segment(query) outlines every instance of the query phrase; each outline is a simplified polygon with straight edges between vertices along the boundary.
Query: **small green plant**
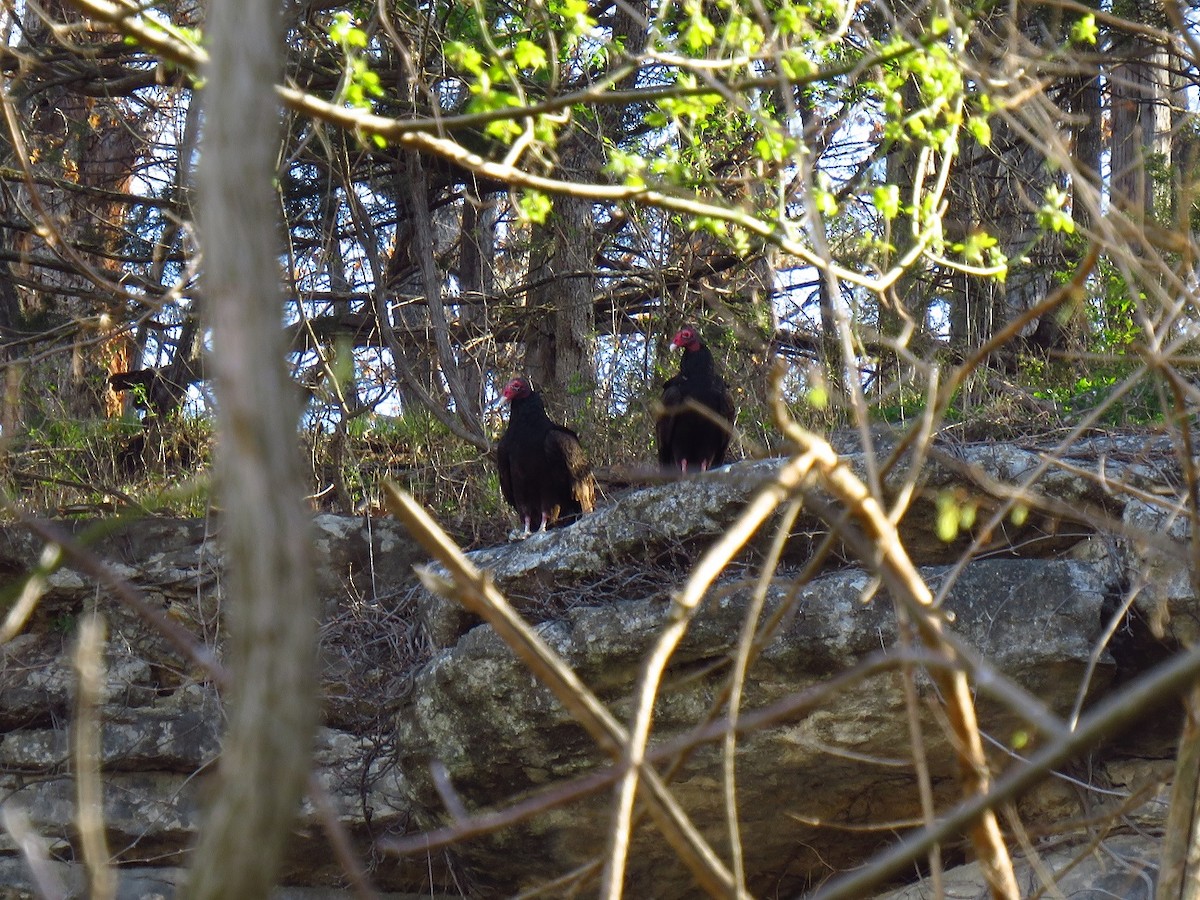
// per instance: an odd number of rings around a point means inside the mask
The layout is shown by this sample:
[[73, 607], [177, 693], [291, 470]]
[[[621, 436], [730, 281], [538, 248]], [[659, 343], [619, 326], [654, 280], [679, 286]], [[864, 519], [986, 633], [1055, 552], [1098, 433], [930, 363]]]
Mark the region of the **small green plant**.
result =
[[1118, 426], [1144, 425], [1163, 421], [1163, 411], [1157, 390], [1151, 378], [1143, 378], [1130, 389], [1109, 401], [1109, 396], [1134, 370], [1134, 363], [1115, 362], [1078, 376], [1071, 380], [1036, 389], [1032, 392], [1035, 397], [1053, 401], [1069, 420], [1104, 405], [1099, 421], [1103, 424]]
[[[344, 61], [344, 69], [336, 100], [352, 108], [371, 111], [374, 105], [373, 99], [382, 97], [385, 93], [379, 75], [371, 69], [367, 51], [371, 40], [366, 31], [357, 25], [348, 11], [340, 10], [334, 16], [328, 30], [329, 39], [340, 48]], [[381, 148], [386, 147], [386, 139], [377, 134], [371, 136], [372, 143]]]
[[10, 442], [7, 454], [0, 459], [0, 483], [7, 494], [27, 509], [41, 514], [93, 516], [125, 512], [188, 515], [202, 514], [207, 507], [208, 493], [204, 481], [211, 457], [211, 422], [203, 416], [176, 416], [149, 429], [136, 420], [126, 418], [83, 420], [62, 416], [46, 416]]

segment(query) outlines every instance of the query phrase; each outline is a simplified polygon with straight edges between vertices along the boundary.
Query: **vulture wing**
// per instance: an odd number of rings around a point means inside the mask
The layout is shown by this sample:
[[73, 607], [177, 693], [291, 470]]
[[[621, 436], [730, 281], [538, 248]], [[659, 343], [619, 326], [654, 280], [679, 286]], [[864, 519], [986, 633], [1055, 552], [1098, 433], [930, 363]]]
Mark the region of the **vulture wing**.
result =
[[507, 429], [497, 445], [497, 464], [500, 487], [503, 498], [511, 505], [515, 506], [512, 483], [512, 450]]
[[560, 521], [564, 524], [576, 518], [579, 514], [592, 511], [594, 506], [595, 482], [577, 435], [571, 430], [555, 424], [546, 435], [545, 448], [549, 494], [560, 507]]
[[538, 397], [533, 396], [513, 398], [508, 426], [497, 445], [497, 468], [502, 495], [516, 510], [523, 524], [535, 527], [540, 524], [542, 511], [540, 479], [546, 467], [542, 448], [544, 435], [549, 425]]
[[720, 387], [721, 395], [721, 406], [718, 410], [725, 419], [731, 425], [736, 421], [736, 407], [732, 395], [722, 381]]
[[712, 423], [714, 437], [712, 467], [722, 466], [732, 435], [731, 430], [736, 417], [736, 409], [732, 396], [723, 380], [714, 373], [706, 396], [698, 400], [713, 409], [727, 424]]
[[665, 382], [661, 400], [662, 410], [656, 418], [656, 441], [660, 465], [669, 466], [675, 464], [674, 451], [675, 427], [680, 409], [686, 402], [687, 397], [685, 389], [686, 377], [680, 373]]
[[526, 379], [516, 378], [504, 389], [504, 396], [511, 404], [508, 425], [497, 446], [497, 467], [502, 495], [517, 511], [526, 532], [569, 523], [594, 507], [594, 480], [577, 436], [573, 431], [555, 423], [547, 416], [540, 393], [532, 391]]

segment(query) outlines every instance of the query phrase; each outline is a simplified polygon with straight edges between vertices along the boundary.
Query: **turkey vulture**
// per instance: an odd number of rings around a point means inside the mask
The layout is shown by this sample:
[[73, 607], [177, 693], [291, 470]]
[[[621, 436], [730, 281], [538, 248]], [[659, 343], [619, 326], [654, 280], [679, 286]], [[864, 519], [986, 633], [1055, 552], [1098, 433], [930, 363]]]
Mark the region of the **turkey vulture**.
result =
[[502, 397], [512, 407], [508, 425], [497, 446], [499, 478], [503, 497], [518, 511], [527, 537], [536, 522], [543, 531], [549, 526], [570, 524], [583, 512], [591, 512], [594, 505], [595, 483], [577, 436], [574, 432], [551, 421], [546, 413], [541, 397], [524, 378], [514, 378], [504, 388]]
[[[704, 471], [723, 463], [730, 439], [732, 425], [736, 412], [732, 398], [723, 380], [716, 372], [713, 357], [694, 327], [688, 326], [681, 329], [672, 339], [672, 347], [683, 347], [679, 373], [664, 383], [660, 412], [655, 423], [659, 461], [662, 465], [680, 469], [686, 473], [690, 467]], [[705, 411], [695, 409], [696, 405], [706, 407]]]

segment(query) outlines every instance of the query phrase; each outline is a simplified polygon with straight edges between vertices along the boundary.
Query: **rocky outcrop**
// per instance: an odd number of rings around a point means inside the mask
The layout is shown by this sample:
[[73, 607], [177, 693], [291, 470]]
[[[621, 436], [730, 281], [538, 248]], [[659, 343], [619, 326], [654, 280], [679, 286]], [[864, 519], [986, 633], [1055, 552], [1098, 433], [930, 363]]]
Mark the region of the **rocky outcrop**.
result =
[[[939, 447], [921, 470], [921, 488], [899, 529], [911, 558], [929, 564], [955, 561], [975, 537], [981, 537], [981, 553], [1044, 559], [1064, 552], [1089, 536], [1119, 524], [1125, 506], [1137, 495], [1159, 490], [1178, 475], [1168, 441], [1149, 444], [1145, 438], [1132, 436], [1078, 443], [1068, 455], [1052, 458], [1053, 447], [997, 443]], [[628, 493], [566, 530], [535, 535], [525, 542], [476, 551], [471, 559], [488, 572], [520, 610], [536, 621], [580, 600], [579, 586], [602, 587], [607, 574], [614, 594], [627, 589], [617, 579], [636, 577], [635, 570], [660, 574], [663, 569], [685, 571], [707, 545], [733, 523], [750, 498], [780, 465], [776, 459], [727, 467], [702, 478], [673, 482]], [[448, 647], [475, 623], [456, 603], [427, 595], [421, 599], [422, 616], [429, 633], [439, 647]], [[815, 516], [800, 516], [783, 556], [784, 564], [799, 565], [809, 559], [814, 539], [828, 530]], [[1017, 486], [1036, 478], [1019, 516], [1006, 516], [984, 533], [991, 514], [1000, 508], [1003, 499], [988, 492], [990, 485]], [[973, 527], [964, 526], [952, 540], [939, 538], [938, 511], [947, 499], [971, 511]], [[902, 465], [894, 467], [884, 480], [885, 487], [897, 492], [909, 473]], [[747, 562], [763, 547], [768, 531], [764, 528], [748, 547]], [[866, 475], [865, 458], [860, 452], [846, 457], [861, 477]], [[1102, 477], [1090, 475], [1100, 464]], [[1046, 498], [1040, 507], [1031, 501]]]
[[[106, 823], [111, 850], [129, 873], [122, 881], [122, 897], [170, 896], [180, 871], [161, 867], [181, 864], [196, 833], [205, 786], [219, 750], [222, 718], [219, 696], [201, 673], [185, 666], [171, 646], [99, 586], [68, 567], [49, 575], [47, 590], [22, 633], [0, 648], [0, 785], [6, 809], [24, 811], [51, 855], [62, 862], [57, 876], [66, 887], [79, 883], [81, 873], [68, 863], [77, 857], [69, 733], [75, 676], [71, 667], [75, 621], [95, 608], [107, 624], [103, 754]], [[387, 742], [367, 729], [351, 732], [349, 722], [362, 723], [360, 703], [369, 693], [360, 688], [352, 699], [336, 687], [367, 660], [346, 661], [339, 649], [347, 634], [372, 632], [377, 643], [395, 644], [397, 592], [412, 581], [411, 569], [421, 552], [392, 522], [320, 515], [316, 520], [321, 592], [326, 613], [327, 725], [317, 736], [316, 760], [342, 822], [368, 848], [374, 836], [405, 828], [412, 813], [400, 770], [388, 763]], [[141, 592], [149, 604], [185, 625], [198, 638], [219, 651], [222, 590], [219, 522], [150, 519], [127, 524], [90, 543], [93, 551]], [[313, 810], [309, 808], [295, 839], [286, 878], [301, 885], [338, 885], [344, 878]], [[43, 546], [24, 528], [0, 528], [0, 570], [8, 573], [10, 592], [37, 562]], [[8, 886], [28, 883], [10, 834], [0, 830], [0, 898]], [[425, 880], [395, 863], [381, 866], [379, 882], [384, 886]], [[81, 539], [96, 533], [91, 525], [64, 522]]]
[[[588, 865], [605, 848], [609, 795], [604, 789], [508, 828], [435, 853], [400, 858], [386, 851], [390, 839], [445, 824], [447, 790], [470, 812], [499, 808], [607, 766], [593, 742], [488, 627], [417, 586], [410, 573], [423, 556], [392, 520], [318, 517], [326, 707], [317, 749], [318, 773], [379, 890], [454, 895], [506, 894]], [[1169, 502], [1179, 471], [1168, 443], [1131, 436], [1075, 443], [1068, 458], [1053, 458], [1046, 447], [999, 444], [946, 447], [924, 467], [920, 491], [901, 528], [907, 545], [933, 590], [948, 584], [943, 613], [954, 634], [1061, 716], [1104, 695], [1193, 635], [1198, 610], [1188, 578], [1185, 523]], [[831, 682], [898, 638], [891, 602], [840, 546], [814, 579], [798, 577], [826, 528], [818, 518], [801, 516], [791, 530], [782, 566], [765, 581], [764, 620], [777, 615], [779, 625], [748, 674], [741, 715], [794, 706], [739, 738], [736, 770], [740, 836], [750, 888], [765, 895], [796, 893], [862, 861], [920, 815], [902, 681], [891, 669], [827, 690]], [[221, 735], [220, 700], [210, 685], [102, 588], [69, 568], [57, 571], [24, 633], [0, 649], [0, 780], [7, 808], [24, 810], [68, 881], [78, 878], [68, 740], [73, 679], [70, 659], [74, 621], [94, 607], [108, 625], [104, 720], [105, 822], [123, 873], [123, 897], [169, 895], [189, 846]], [[763, 461], [627, 493], [570, 528], [470, 554], [618, 718], [627, 718], [643, 660], [691, 566], [779, 464]], [[1049, 781], [1020, 801], [1021, 822], [1031, 834], [1054, 833], [1061, 848], [1077, 843], [1072, 818], [1091, 822], [1091, 835], [1161, 825], [1176, 716], [1170, 714], [1095, 752], [1086, 768]], [[219, 652], [223, 595], [218, 523], [147, 521], [121, 527], [93, 547], [155, 604]], [[677, 758], [671, 743], [722, 711], [719, 701], [770, 535], [764, 528], [708, 596], [675, 654], [656, 708], [653, 744], [664, 762]], [[720, 856], [729, 858], [721, 743], [708, 740], [686, 754], [670, 781], [675, 795]], [[346, 883], [315, 810], [306, 807], [284, 875], [292, 896], [325, 896]], [[694, 897], [694, 886], [651, 825], [636, 834], [627, 883], [630, 897]], [[996, 769], [1044, 740], [1012, 708], [984, 691], [979, 698], [980, 719]], [[936, 801], [951, 804], [959, 790], [930, 682], [919, 677], [923, 741]], [[0, 529], [0, 569], [14, 586], [36, 564], [42, 545], [20, 528]], [[0, 884], [25, 884], [13, 840], [0, 835]], [[1038, 475], [1016, 514], [999, 515], [1003, 490]], [[953, 540], [937, 537], [947, 499], [967, 515]], [[1152, 848], [1111, 844], [1127, 858], [1150, 859]], [[973, 540], [978, 556], [959, 570], [950, 566]], [[1052, 869], [1072, 858], [1065, 850], [1041, 861]], [[964, 847], [943, 848], [949, 864], [962, 860]], [[884, 482], [898, 491], [902, 467]]]
[[[880, 821], [908, 821], [920, 816], [917, 793], [902, 786], [911, 779], [909, 736], [901, 683], [889, 672], [839, 692], [801, 719], [759, 731], [739, 744], [737, 782], [748, 871], [762, 874], [750, 883], [756, 894], [776, 885], [787, 894], [860, 861], [891, 836], [871, 830], [858, 834], [841, 830]], [[567, 779], [605, 761], [585, 734], [488, 629], [481, 626], [420, 671], [412, 703], [397, 720], [405, 766], [421, 804], [432, 812], [441, 804], [422, 763], [432, 758], [445, 764], [468, 809], [486, 808], [497, 800]], [[1074, 561], [992, 560], [969, 569], [945, 603], [960, 635], [993, 658], [999, 667], [1059, 713], [1068, 712], [1083, 689], [1091, 651], [1098, 643], [1115, 586], [1102, 566]], [[859, 571], [833, 573], [801, 588], [791, 620], [755, 665], [742, 709], [748, 713], [817, 685], [895, 640], [894, 613], [884, 598], [861, 602], [869, 579]], [[574, 608], [539, 632], [620, 717], [628, 714], [627, 699], [644, 657], [667, 614], [666, 597]], [[722, 664], [737, 640], [749, 589], [747, 584], [704, 606], [672, 664], [672, 674], [656, 713], [656, 733], [678, 736], [703, 721], [729, 667]], [[605, 845], [607, 794], [548, 820], [571, 825], [565, 829], [541, 821], [472, 847], [470, 859], [481, 881], [491, 881], [518, 852], [525, 861], [519, 881], [526, 886], [584, 865]], [[711, 744], [693, 754], [674, 780], [675, 794], [718, 848], [724, 841], [721, 756]], [[655, 897], [691, 895], [690, 879], [651, 832], [631, 855], [629, 882], [656, 885]], [[935, 723], [925, 721], [927, 752], [942, 803], [956, 796], [951, 750]], [[988, 732], [1005, 743], [1022, 723], [991, 703], [982, 718]], [[1105, 654], [1089, 688], [1102, 692], [1114, 677], [1113, 661]], [[782, 604], [792, 588], [780, 579], [769, 591], [766, 616]], [[927, 568], [924, 577], [936, 581], [946, 569]], [[511, 891], [510, 874], [496, 886]]]

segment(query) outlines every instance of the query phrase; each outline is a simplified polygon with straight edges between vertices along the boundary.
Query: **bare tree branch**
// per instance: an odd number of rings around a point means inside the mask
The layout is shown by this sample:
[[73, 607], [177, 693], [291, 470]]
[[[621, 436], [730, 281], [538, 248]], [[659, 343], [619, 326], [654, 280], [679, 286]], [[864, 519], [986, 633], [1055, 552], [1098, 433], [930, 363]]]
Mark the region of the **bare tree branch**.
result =
[[[625, 730], [606, 708], [542, 639], [521, 619], [490, 581], [472, 564], [426, 512], [408, 494], [389, 483], [384, 485], [388, 506], [426, 550], [452, 574], [453, 582], [447, 582], [425, 569], [421, 578], [431, 590], [456, 598], [476, 614], [487, 620], [540, 680], [544, 682], [604, 751], [621, 760], [627, 739]], [[731, 891], [734, 879], [683, 812], [653, 769], [645, 765], [641, 774], [650, 789], [646, 799], [661, 831], [696, 877], [700, 885], [714, 895], [724, 896]]]
[[1140, 677], [1124, 689], [1097, 703], [1080, 721], [1076, 730], [1050, 742], [1025, 761], [998, 778], [988, 793], [967, 798], [941, 816], [935, 825], [910, 835], [874, 858], [862, 868], [833, 879], [813, 896], [813, 900], [853, 900], [869, 895], [873, 889], [928, 852], [931, 847], [953, 838], [990, 810], [1028, 790], [1055, 768], [1096, 744], [1159, 711], [1162, 704], [1190, 687], [1200, 674], [1200, 647], [1180, 654]]

